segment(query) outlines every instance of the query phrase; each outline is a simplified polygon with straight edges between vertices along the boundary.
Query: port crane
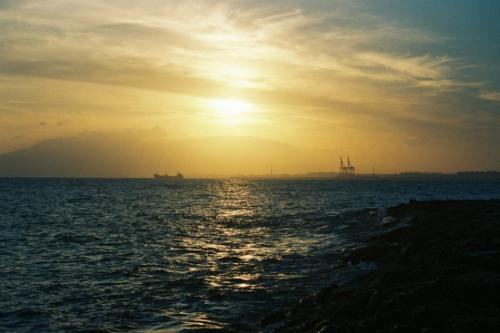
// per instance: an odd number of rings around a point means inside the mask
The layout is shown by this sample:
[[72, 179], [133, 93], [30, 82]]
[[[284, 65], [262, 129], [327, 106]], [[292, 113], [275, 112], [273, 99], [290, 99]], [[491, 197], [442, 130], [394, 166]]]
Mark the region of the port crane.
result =
[[347, 156], [347, 163], [345, 163], [341, 155], [340, 160], [340, 166], [339, 170], [341, 174], [348, 175], [352, 175], [355, 173], [356, 169], [353, 164], [352, 165], [349, 156]]

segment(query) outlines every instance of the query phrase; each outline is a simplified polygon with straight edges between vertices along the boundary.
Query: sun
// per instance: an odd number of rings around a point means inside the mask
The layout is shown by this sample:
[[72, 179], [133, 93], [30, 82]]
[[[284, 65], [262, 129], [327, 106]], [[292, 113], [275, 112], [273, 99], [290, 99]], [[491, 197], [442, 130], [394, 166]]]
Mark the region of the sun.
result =
[[249, 121], [249, 115], [254, 109], [254, 105], [238, 99], [217, 99], [212, 101], [211, 101], [210, 105], [212, 110], [214, 111], [214, 115], [221, 121], [226, 124], [233, 125], [240, 124]]

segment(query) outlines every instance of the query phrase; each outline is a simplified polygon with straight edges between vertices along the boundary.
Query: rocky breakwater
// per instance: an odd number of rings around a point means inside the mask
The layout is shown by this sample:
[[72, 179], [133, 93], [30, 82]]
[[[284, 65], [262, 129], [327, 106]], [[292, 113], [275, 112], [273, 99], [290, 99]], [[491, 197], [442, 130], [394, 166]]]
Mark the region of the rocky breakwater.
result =
[[484, 201], [444, 201], [422, 202], [414, 201], [388, 209], [388, 213], [392, 218], [383, 220], [391, 230], [368, 240], [367, 246], [353, 251], [346, 256], [345, 265], [371, 262], [377, 265], [378, 269], [342, 285], [333, 285], [315, 294], [290, 304], [263, 319], [262, 330], [268, 332], [486, 332], [500, 332], [500, 200]]

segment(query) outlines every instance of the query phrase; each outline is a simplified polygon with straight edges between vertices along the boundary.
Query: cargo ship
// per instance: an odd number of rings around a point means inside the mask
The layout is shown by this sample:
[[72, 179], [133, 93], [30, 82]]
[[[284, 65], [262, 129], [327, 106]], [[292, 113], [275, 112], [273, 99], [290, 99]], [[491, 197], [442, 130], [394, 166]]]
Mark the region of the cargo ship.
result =
[[161, 180], [183, 180], [184, 178], [183, 174], [179, 172], [177, 172], [178, 173], [174, 176], [171, 176], [166, 173], [162, 175], [158, 174], [154, 174], [154, 179]]

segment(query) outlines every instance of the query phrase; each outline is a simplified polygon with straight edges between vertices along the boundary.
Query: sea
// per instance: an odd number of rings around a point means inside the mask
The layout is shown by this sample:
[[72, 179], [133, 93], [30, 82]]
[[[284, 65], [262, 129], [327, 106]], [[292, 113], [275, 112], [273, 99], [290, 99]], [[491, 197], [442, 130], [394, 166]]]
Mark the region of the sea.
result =
[[343, 283], [366, 270], [375, 269], [370, 265], [346, 265], [343, 259], [348, 251], [363, 244], [369, 236], [385, 230], [381, 223], [387, 208], [410, 200], [479, 199], [500, 199], [500, 182], [491, 180], [464, 180], [443, 177], [438, 179], [292, 180], [247, 180], [241, 179], [165, 181], [142, 179], [0, 179], [0, 332], [209, 332], [221, 330], [243, 332], [258, 331], [261, 318], [287, 303], [314, 292], [332, 283]]

